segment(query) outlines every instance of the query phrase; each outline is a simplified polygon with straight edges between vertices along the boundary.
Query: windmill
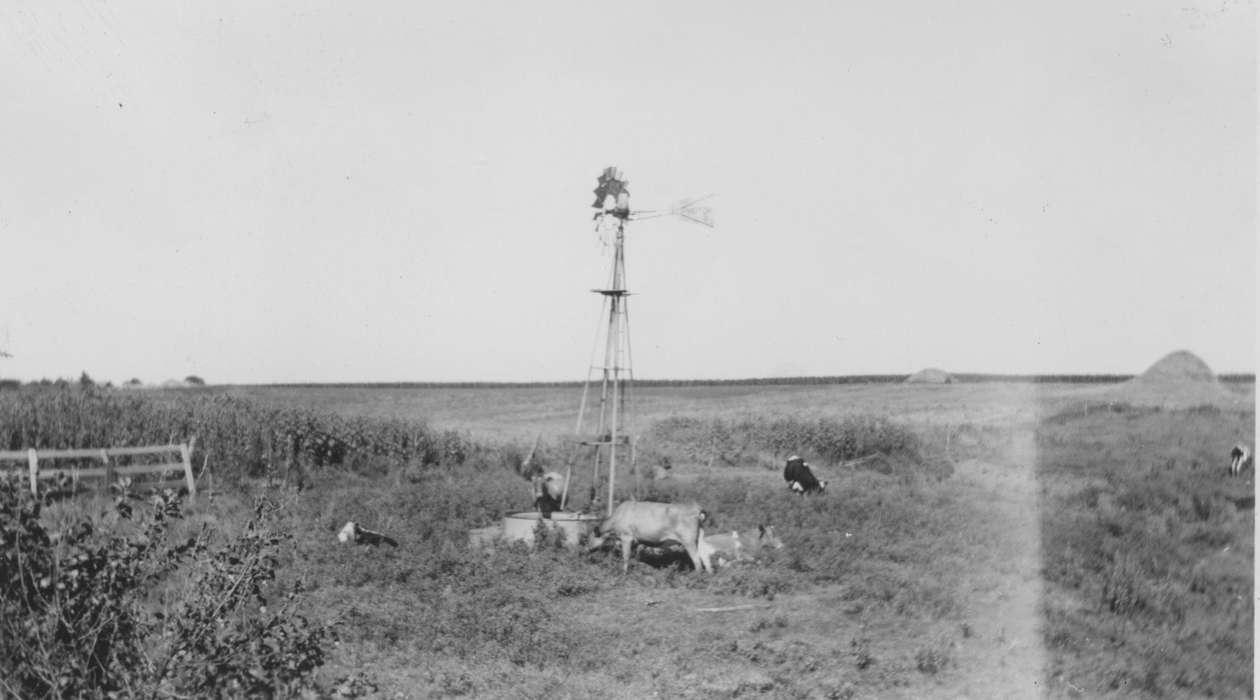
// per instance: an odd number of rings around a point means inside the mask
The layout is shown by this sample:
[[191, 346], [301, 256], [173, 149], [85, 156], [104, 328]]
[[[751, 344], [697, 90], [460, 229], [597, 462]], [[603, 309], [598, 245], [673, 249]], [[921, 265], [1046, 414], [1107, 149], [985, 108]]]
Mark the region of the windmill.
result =
[[[626, 428], [629, 391], [633, 378], [627, 299], [624, 246], [627, 224], [631, 221], [671, 215], [710, 227], [714, 226], [712, 208], [701, 205], [712, 196], [683, 200], [666, 210], [631, 210], [629, 204], [629, 183], [617, 167], [607, 167], [599, 178], [592, 207], [597, 209], [594, 218], [596, 232], [605, 243], [611, 242], [613, 253], [609, 282], [604, 288], [591, 290], [603, 297], [603, 310], [597, 330], [595, 349], [602, 334], [604, 351], [602, 365], [590, 364], [584, 387], [575, 430], [579, 446], [592, 448], [592, 501], [597, 498], [600, 474], [606, 467], [608, 495], [607, 508], [610, 515], [613, 507], [615, 482], [619, 452], [634, 466], [634, 440]], [[586, 411], [593, 373], [598, 370], [600, 374], [598, 419], [594, 433], [586, 432]], [[568, 477], [561, 503], [562, 510], [568, 498]]]

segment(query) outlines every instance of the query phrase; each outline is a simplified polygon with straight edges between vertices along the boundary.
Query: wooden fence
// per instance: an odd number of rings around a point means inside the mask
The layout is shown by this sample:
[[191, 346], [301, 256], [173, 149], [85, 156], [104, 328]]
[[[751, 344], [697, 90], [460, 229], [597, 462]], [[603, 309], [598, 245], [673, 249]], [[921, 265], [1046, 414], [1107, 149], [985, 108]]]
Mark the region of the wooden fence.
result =
[[[150, 446], [71, 449], [63, 450], [38, 450], [33, 448], [23, 451], [0, 451], [0, 464], [7, 461], [26, 461], [28, 465], [30, 489], [33, 494], [38, 494], [39, 480], [64, 475], [69, 477], [77, 490], [79, 480], [86, 478], [102, 478], [107, 488], [119, 476], [158, 474], [164, 479], [143, 482], [143, 486], [155, 488], [175, 488], [186, 486], [190, 498], [196, 498], [196, 484], [191, 463], [191, 453], [196, 441], [195, 437], [187, 443]], [[40, 466], [40, 460], [49, 461], [60, 459], [92, 459], [101, 461], [102, 466], [85, 468], [52, 468]], [[155, 464], [115, 465], [111, 458], [140, 455], [161, 455], [180, 460]], [[166, 474], [176, 471], [182, 472], [182, 476], [175, 479], [165, 479]]]

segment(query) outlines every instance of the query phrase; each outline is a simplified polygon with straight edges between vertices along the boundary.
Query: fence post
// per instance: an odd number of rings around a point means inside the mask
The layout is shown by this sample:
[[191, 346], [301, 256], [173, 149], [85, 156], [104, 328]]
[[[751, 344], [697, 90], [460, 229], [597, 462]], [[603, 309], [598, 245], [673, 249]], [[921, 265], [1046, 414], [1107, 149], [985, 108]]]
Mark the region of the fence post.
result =
[[188, 443], [179, 445], [184, 468], [187, 486], [190, 499], [195, 499], [196, 493], [196, 485], [191, 463], [191, 452], [197, 438], [194, 435]]
[[100, 458], [106, 471], [105, 474], [105, 493], [109, 494], [114, 482], [114, 467], [108, 455], [107, 449], [101, 447], [100, 454]]
[[38, 495], [37, 483], [38, 477], [38, 459], [36, 450], [32, 447], [27, 450], [29, 470], [29, 478], [30, 488], [32, 495]]

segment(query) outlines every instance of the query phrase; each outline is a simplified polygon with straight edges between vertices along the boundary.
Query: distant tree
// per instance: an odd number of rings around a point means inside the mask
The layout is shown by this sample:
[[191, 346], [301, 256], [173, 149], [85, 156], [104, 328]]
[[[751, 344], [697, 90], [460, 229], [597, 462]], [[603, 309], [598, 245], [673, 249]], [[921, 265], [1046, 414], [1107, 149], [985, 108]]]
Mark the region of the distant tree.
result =
[[83, 388], [88, 388], [96, 385], [93, 379], [84, 371], [83, 371], [78, 381], [79, 386]]
[[205, 386], [205, 381], [197, 375], [189, 375], [184, 380], [187, 384], [197, 386]]
[[20, 388], [21, 382], [16, 379], [0, 379], [0, 390], [12, 390]]
[[142, 382], [137, 378], [132, 378], [125, 383], [125, 386], [132, 387], [141, 386]]

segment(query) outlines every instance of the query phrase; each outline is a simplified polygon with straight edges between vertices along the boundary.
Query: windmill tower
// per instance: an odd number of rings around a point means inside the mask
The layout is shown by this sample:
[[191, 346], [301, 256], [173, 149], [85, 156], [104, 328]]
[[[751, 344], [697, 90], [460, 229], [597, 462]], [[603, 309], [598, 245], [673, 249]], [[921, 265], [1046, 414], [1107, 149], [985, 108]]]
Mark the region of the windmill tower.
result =
[[[601, 471], [607, 473], [607, 512], [612, 512], [619, 456], [623, 466], [635, 467], [635, 442], [627, 427], [629, 398], [633, 376], [626, 281], [624, 248], [626, 228], [629, 221], [670, 214], [711, 227], [713, 223], [711, 208], [698, 206], [705, 198], [684, 201], [665, 211], [631, 211], [629, 204], [629, 183], [617, 167], [607, 167], [599, 178], [592, 206], [598, 210], [594, 216], [597, 232], [606, 243], [610, 240], [613, 253], [609, 282], [604, 288], [591, 291], [603, 297], [603, 308], [597, 338], [602, 334], [604, 352], [602, 363], [590, 365], [580, 405], [576, 430], [579, 445], [591, 448], [592, 499], [597, 501]], [[587, 406], [593, 375], [598, 370], [600, 379], [598, 416], [593, 433], [586, 432]], [[566, 477], [566, 489], [561, 502], [562, 509], [568, 498]]]

